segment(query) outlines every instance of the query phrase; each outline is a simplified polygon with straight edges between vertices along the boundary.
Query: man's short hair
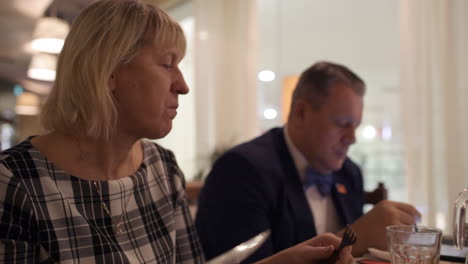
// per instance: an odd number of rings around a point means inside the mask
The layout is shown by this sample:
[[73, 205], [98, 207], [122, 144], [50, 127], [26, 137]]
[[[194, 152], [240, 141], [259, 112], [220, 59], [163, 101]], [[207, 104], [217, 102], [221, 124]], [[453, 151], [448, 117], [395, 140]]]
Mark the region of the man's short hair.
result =
[[108, 138], [110, 131], [115, 127], [117, 120], [117, 104], [109, 86], [109, 79], [115, 70], [121, 65], [129, 62], [135, 55], [144, 43], [153, 42], [162, 49], [176, 47], [183, 56], [185, 54], [186, 42], [183, 32], [180, 26], [162, 10], [154, 6], [135, 0], [102, 0], [94, 3], [87, 8], [76, 18], [66, 39], [63, 49], [58, 58], [56, 79], [50, 95], [42, 110], [41, 122], [46, 129], [60, 132], [67, 135], [72, 134], [77, 134], [94, 138]]
[[350, 87], [358, 96], [363, 96], [365, 92], [365, 84], [361, 78], [345, 66], [329, 62], [324, 61], [316, 63], [304, 71], [301, 75], [292, 96], [291, 110], [294, 106], [298, 99], [302, 99], [307, 100], [317, 111], [324, 104], [332, 88], [336, 83], [340, 83]]

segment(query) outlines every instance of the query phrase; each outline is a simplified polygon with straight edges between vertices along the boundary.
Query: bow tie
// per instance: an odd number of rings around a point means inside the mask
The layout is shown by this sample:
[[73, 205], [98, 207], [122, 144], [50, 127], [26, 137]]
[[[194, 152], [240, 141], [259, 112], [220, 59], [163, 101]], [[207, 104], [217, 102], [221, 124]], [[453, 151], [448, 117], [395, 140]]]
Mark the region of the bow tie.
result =
[[323, 175], [319, 174], [310, 167], [307, 167], [306, 171], [306, 175], [304, 183], [304, 189], [306, 189], [312, 186], [316, 185], [318, 190], [320, 193], [322, 197], [326, 196], [330, 193], [334, 183], [334, 179], [333, 175]]

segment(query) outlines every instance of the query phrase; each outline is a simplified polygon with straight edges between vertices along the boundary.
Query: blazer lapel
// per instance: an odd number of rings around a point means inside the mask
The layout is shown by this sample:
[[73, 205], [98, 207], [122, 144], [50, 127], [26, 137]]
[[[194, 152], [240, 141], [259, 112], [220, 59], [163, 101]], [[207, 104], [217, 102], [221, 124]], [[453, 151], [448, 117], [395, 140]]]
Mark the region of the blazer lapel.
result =
[[288, 205], [291, 209], [295, 223], [297, 241], [301, 242], [316, 236], [315, 225], [311, 211], [304, 192], [302, 182], [300, 181], [298, 173], [286, 144], [284, 137], [283, 128], [280, 132], [276, 134], [276, 138], [278, 149], [281, 159], [285, 177], [285, 184], [286, 196], [288, 199]]
[[338, 213], [340, 217], [342, 227], [352, 223], [351, 216], [349, 210], [348, 201], [351, 202], [349, 196], [348, 191], [349, 187], [346, 180], [345, 176], [340, 173], [335, 173], [335, 184], [332, 189], [332, 198], [336, 207]]

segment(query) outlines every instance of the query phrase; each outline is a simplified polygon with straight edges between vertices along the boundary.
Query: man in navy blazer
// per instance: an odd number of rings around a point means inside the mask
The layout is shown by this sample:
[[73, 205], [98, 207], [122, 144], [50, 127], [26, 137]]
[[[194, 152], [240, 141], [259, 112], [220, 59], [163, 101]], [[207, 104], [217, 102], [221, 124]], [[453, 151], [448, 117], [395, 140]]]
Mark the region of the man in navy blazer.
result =
[[224, 154], [216, 161], [199, 196], [196, 225], [207, 260], [215, 257], [267, 229], [271, 229], [271, 237], [257, 252], [243, 263], [249, 263], [269, 256], [324, 232], [330, 232], [341, 235], [345, 226], [350, 225], [357, 235], [359, 241], [353, 247], [353, 256], [361, 255], [370, 247], [386, 249], [385, 236], [385, 226], [397, 224], [413, 224], [420, 213], [411, 205], [388, 201], [379, 203], [367, 214], [363, 215], [364, 196], [363, 179], [360, 168], [347, 157], [348, 148], [355, 142], [355, 131], [361, 120], [365, 87], [364, 82], [355, 74], [344, 66], [327, 62], [318, 62], [308, 69], [302, 74], [293, 94], [291, 109], [287, 124], [282, 128], [275, 128], [253, 140], [235, 147]]

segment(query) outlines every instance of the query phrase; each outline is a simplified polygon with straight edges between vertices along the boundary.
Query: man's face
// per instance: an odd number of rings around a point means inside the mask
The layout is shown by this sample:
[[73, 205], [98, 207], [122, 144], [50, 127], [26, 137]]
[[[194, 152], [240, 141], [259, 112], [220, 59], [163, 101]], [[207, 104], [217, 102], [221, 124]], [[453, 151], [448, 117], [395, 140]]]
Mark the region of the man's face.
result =
[[311, 166], [320, 173], [327, 174], [340, 169], [347, 156], [348, 150], [351, 144], [355, 143], [355, 131], [361, 121], [363, 108], [363, 98], [355, 93], [349, 86], [339, 83], [335, 83], [332, 87], [331, 91], [326, 101], [318, 110], [308, 103], [305, 106], [302, 126], [303, 130], [302, 145], [304, 147], [299, 147]]

